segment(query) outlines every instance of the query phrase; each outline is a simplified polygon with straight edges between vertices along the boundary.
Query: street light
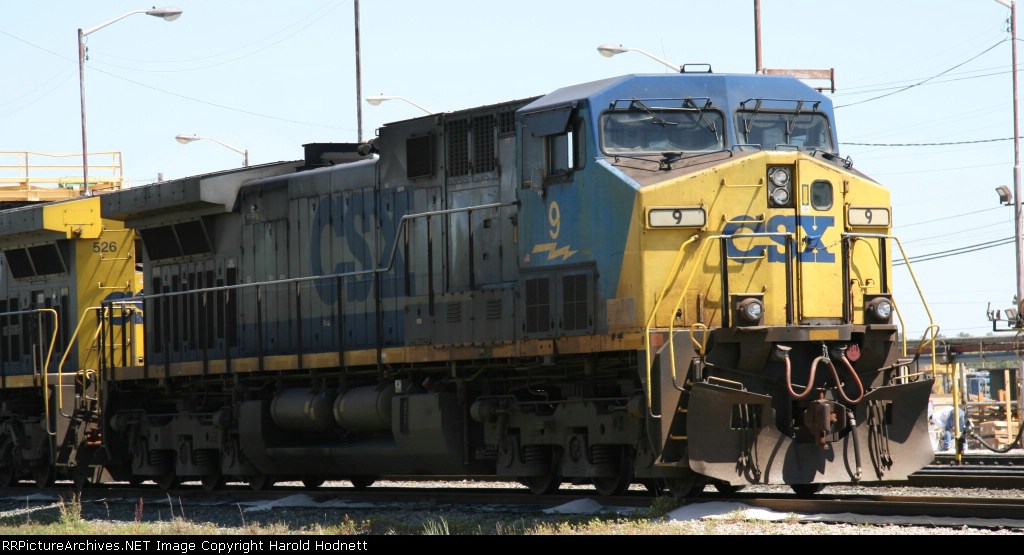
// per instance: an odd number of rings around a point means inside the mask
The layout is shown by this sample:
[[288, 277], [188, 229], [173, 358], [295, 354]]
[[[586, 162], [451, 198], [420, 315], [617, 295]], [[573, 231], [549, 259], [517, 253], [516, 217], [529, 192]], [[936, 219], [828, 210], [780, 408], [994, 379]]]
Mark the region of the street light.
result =
[[83, 173], [83, 194], [89, 194], [87, 131], [86, 118], [86, 109], [84, 85], [84, 73], [85, 49], [84, 38], [88, 35], [120, 20], [135, 14], [143, 13], [169, 21], [173, 21], [179, 18], [183, 10], [175, 7], [159, 8], [154, 8], [147, 10], [136, 10], [122, 15], [99, 25], [84, 30], [80, 27], [77, 31], [78, 37], [78, 58], [80, 78], [80, 92], [81, 114]]
[[[1013, 327], [1019, 330], [1022, 326], [1021, 313], [1020, 309], [1024, 304], [1024, 275], [1022, 271], [1024, 267], [1024, 249], [1022, 249], [1022, 236], [1024, 236], [1024, 216], [1022, 216], [1020, 148], [1020, 139], [1018, 109], [1017, 43], [1016, 32], [1016, 13], [1014, 0], [994, 0], [1001, 5], [1010, 9], [1010, 21], [1012, 64], [1013, 107], [1014, 137], [1013, 203], [1014, 207], [1016, 262], [1016, 294], [1015, 298], [1017, 313], [1014, 318]], [[1024, 359], [1017, 365], [1018, 397], [1024, 394]], [[1024, 405], [1018, 405], [1018, 421], [1024, 421]]]
[[[1015, 0], [994, 0], [1001, 5], [1010, 9], [1010, 21], [1012, 64], [1014, 143], [1013, 197], [1015, 228], [1016, 262], [1016, 297], [1019, 302], [1024, 300], [1024, 249], [1022, 249], [1022, 236], [1024, 236], [1024, 216], [1022, 216], [1021, 187], [1020, 142], [1018, 107], [1017, 47], [1016, 30], [1016, 19]], [[1014, 328], [1021, 328], [1021, 323], [1019, 319], [1014, 324]]]
[[200, 140], [209, 140], [228, 148], [238, 153], [243, 155], [243, 167], [249, 167], [249, 161], [248, 150], [238, 148], [211, 137], [203, 137], [195, 135], [189, 135], [179, 134], [174, 138], [181, 144], [186, 144]]
[[373, 106], [377, 106], [386, 101], [391, 100], [401, 100], [412, 105], [429, 114], [433, 114], [435, 113], [414, 102], [406, 98], [398, 96], [387, 96], [381, 95], [379, 96], [374, 96], [366, 98], [366, 102]]
[[605, 57], [611, 57], [622, 53], [631, 51], [640, 53], [653, 59], [677, 72], [682, 72], [682, 66], [668, 61], [640, 49], [624, 47], [620, 45], [602, 44], [597, 49], [600, 54]]

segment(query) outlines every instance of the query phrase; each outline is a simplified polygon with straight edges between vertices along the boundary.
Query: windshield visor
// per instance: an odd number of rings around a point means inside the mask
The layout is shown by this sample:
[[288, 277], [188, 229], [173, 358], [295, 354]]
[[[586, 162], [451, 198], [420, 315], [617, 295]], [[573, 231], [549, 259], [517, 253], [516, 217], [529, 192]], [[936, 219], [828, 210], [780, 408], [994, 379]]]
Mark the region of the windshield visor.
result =
[[608, 154], [635, 154], [716, 150], [723, 149], [723, 117], [720, 112], [689, 110], [653, 110], [649, 111], [610, 111], [601, 116], [602, 149]]

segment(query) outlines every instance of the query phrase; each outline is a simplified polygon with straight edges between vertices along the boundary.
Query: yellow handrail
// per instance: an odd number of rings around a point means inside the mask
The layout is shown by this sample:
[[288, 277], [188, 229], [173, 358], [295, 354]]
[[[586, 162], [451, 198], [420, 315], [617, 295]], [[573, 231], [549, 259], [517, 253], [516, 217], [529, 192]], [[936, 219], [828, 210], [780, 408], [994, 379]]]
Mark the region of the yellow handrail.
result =
[[[652, 372], [652, 356], [650, 338], [653, 324], [669, 291], [678, 278], [682, 268], [682, 258], [684, 249], [699, 238], [696, 234], [680, 245], [675, 261], [667, 275], [665, 283], [644, 328], [644, 341], [646, 368], [646, 397], [649, 415], [653, 418], [660, 418], [661, 414], [654, 414], [651, 408], [653, 399]], [[919, 345], [918, 354], [922, 351], [921, 347], [926, 343], [931, 345], [932, 367], [936, 366], [936, 354], [935, 343], [939, 328], [934, 322], [920, 286], [908, 263], [913, 283], [924, 306], [930, 322]], [[728, 240], [741, 239], [747, 236], [756, 236], [777, 235], [792, 238], [792, 233], [738, 233], [736, 234], [707, 236], [700, 240], [701, 244], [692, 259], [699, 261], [706, 257], [708, 247], [715, 240]], [[691, 269], [671, 313], [677, 314], [700, 265], [698, 262]], [[905, 261], [907, 257], [901, 242], [897, 237], [887, 234], [849, 234], [850, 237], [871, 237], [895, 241]], [[701, 329], [705, 333], [704, 342], [707, 340], [707, 328], [702, 324], [693, 324], [691, 328], [691, 339], [698, 354], [704, 351], [704, 343], [698, 343], [693, 334]], [[669, 358], [673, 384], [679, 389], [675, 356], [675, 349], [669, 348]], [[671, 344], [675, 329], [675, 319], [670, 319], [668, 326], [668, 340]], [[893, 299], [893, 304], [901, 329], [905, 328], [898, 306]], [[906, 357], [906, 334], [903, 333], [903, 353]], [[902, 373], [908, 371], [904, 366]], [[881, 267], [879, 272], [886, 271]]]
[[[44, 153], [28, 151], [0, 151], [0, 184], [16, 184], [27, 188], [37, 184], [55, 185], [59, 188], [68, 188], [81, 184], [83, 177], [81, 153]], [[121, 152], [95, 152], [90, 154], [91, 158], [89, 166], [90, 170], [101, 170], [94, 175], [89, 176], [90, 184], [96, 184], [111, 189], [119, 189], [124, 182]], [[100, 163], [102, 157], [109, 157], [109, 163]], [[100, 175], [107, 172], [111, 175]]]
[[[921, 340], [918, 344], [917, 354], [921, 353], [925, 344], [929, 345], [932, 359], [931, 365], [933, 369], [937, 367], [937, 357], [935, 341], [937, 338], [940, 327], [936, 325], [921, 288], [914, 273], [906, 252], [899, 238], [890, 234], [849, 234], [850, 237], [882, 238], [894, 241], [899, 249], [916, 290], [928, 317], [929, 323], [924, 332]], [[899, 320], [901, 329], [906, 330], [903, 319], [895, 300], [893, 300], [894, 309]], [[907, 342], [905, 331], [902, 335], [902, 354], [907, 357]]]
[[[71, 337], [69, 338], [67, 346], [57, 368], [58, 374], [58, 386], [62, 383], [63, 372], [61, 371], [71, 352], [72, 347], [77, 339], [85, 319], [92, 311], [100, 311], [100, 319], [107, 317], [106, 313], [102, 307], [93, 306], [85, 309]], [[122, 317], [131, 317], [130, 313], [139, 312], [143, 311], [133, 303], [126, 302], [112, 303], [114, 308], [130, 314]], [[83, 369], [76, 370], [76, 375], [80, 374], [87, 376], [89, 372], [94, 372], [98, 380], [100, 375], [99, 370]], [[58, 387], [58, 407], [63, 406], [62, 392], [62, 388]], [[101, 330], [101, 326], [97, 327], [90, 341], [95, 341]], [[97, 400], [99, 403], [102, 389], [100, 386], [97, 390]], [[69, 418], [72, 416], [61, 412], [62, 416]]]
[[655, 307], [645, 325], [644, 341], [645, 345], [646, 373], [646, 390], [648, 413], [652, 418], [660, 418], [662, 415], [654, 415], [651, 409], [652, 403], [651, 365], [650, 340], [650, 330], [657, 314], [658, 308], [671, 287], [675, 277], [681, 268], [683, 255], [683, 252], [688, 245], [698, 240], [698, 235], [693, 235], [687, 240], [683, 242], [677, 250], [677, 254], [662, 290], [655, 301]]
[[[101, 307], [88, 307], [82, 313], [82, 315], [72, 335], [68, 341], [64, 352], [58, 364], [57, 372], [58, 374], [58, 385], [62, 385], [62, 369], [77, 339], [80, 330], [83, 324], [85, 319], [91, 311], [96, 311], [101, 310]], [[58, 386], [58, 407], [63, 406], [62, 392], [62, 388]], [[96, 334], [94, 334], [93, 341], [99, 332], [99, 326], [97, 326]], [[72, 416], [61, 412], [61, 415], [67, 418]], [[76, 374], [80, 371], [84, 369], [79, 369]]]

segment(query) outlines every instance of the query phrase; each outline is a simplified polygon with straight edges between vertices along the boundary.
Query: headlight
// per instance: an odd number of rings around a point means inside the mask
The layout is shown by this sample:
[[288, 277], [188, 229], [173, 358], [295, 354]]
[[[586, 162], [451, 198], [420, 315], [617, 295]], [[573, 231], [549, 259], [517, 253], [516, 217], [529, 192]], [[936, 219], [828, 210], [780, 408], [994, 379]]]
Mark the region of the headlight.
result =
[[767, 175], [769, 183], [768, 185], [769, 205], [773, 207], [787, 207], [791, 205], [793, 193], [792, 190], [792, 172], [791, 168], [784, 166], [768, 167]]
[[741, 301], [737, 306], [737, 310], [738, 316], [748, 324], [755, 324], [760, 322], [764, 312], [764, 307], [761, 301], [755, 298], [748, 298]]
[[771, 197], [774, 203], [778, 205], [784, 205], [788, 204], [790, 197], [789, 191], [785, 188], [777, 188], [771, 192]]
[[769, 170], [769, 178], [772, 184], [778, 187], [786, 187], [790, 182], [791, 178], [789, 169], [784, 167], [776, 167]]
[[889, 322], [891, 318], [893, 310], [893, 306], [891, 302], [888, 298], [880, 297], [870, 300], [866, 306], [866, 310], [871, 319], [881, 322]]

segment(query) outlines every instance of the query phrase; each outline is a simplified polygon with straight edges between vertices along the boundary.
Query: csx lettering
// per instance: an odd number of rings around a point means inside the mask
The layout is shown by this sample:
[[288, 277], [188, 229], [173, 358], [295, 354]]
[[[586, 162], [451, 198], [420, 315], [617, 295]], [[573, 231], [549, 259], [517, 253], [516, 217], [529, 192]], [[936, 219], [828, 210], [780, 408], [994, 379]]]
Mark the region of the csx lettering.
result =
[[[374, 237], [374, 211], [369, 203], [363, 201], [372, 194], [355, 191], [347, 199], [339, 195], [323, 196], [318, 198], [318, 213], [310, 228], [310, 264], [313, 275], [325, 275], [370, 270], [385, 262], [366, 239]], [[345, 301], [362, 301], [368, 299], [374, 279], [373, 274], [366, 274], [344, 279]], [[379, 251], [388, 254], [397, 234], [397, 223], [400, 218], [394, 209], [380, 210], [380, 238], [383, 244]], [[336, 301], [337, 283], [333, 280], [316, 280], [315, 287], [318, 295], [325, 304], [332, 304]], [[385, 280], [381, 285], [381, 296], [386, 299], [398, 295], [397, 284], [392, 280]], [[404, 259], [399, 249], [393, 268], [400, 276], [405, 270]]]
[[[833, 216], [811, 216], [775, 215], [765, 223], [748, 216], [740, 216], [737, 221], [726, 224], [723, 234], [741, 236], [744, 232], [763, 233], [796, 233], [798, 222], [803, 240], [802, 245], [798, 246], [798, 261], [809, 263], [835, 263], [835, 256], [821, 240], [828, 229], [834, 226], [835, 221]], [[740, 247], [735, 240], [727, 241], [727, 254], [742, 263], [754, 262], [764, 256], [768, 262], [784, 262], [786, 238], [779, 236], [767, 238], [772, 244], [764, 244], [752, 245], [745, 249]]]

